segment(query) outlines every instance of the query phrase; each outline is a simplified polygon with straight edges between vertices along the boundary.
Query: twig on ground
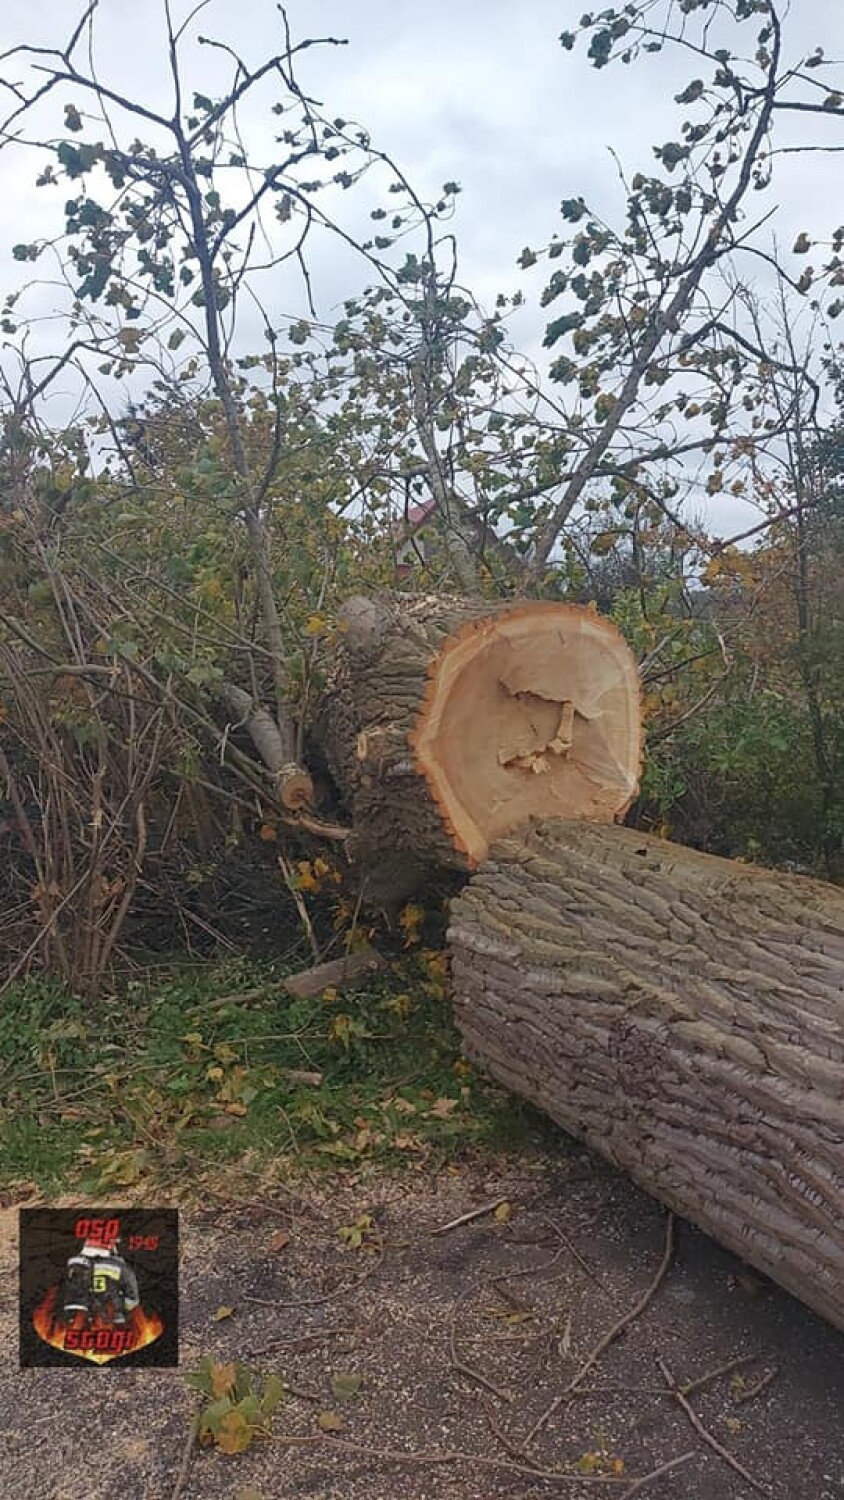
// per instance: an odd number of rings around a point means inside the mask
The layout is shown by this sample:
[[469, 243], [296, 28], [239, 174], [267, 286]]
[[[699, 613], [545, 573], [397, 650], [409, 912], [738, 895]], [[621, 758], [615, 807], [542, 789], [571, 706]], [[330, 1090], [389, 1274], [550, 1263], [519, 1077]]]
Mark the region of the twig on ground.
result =
[[291, 1384], [285, 1380], [284, 1385], [285, 1393], [295, 1398], [319, 1404], [325, 1404], [325, 1394], [320, 1392], [308, 1390]]
[[735, 1392], [733, 1398], [736, 1403], [743, 1403], [752, 1400], [760, 1395], [777, 1377], [779, 1373], [778, 1367], [774, 1367], [760, 1376], [752, 1385], [741, 1391]]
[[289, 1339], [276, 1339], [265, 1345], [251, 1346], [246, 1350], [246, 1355], [249, 1359], [282, 1350], [306, 1352], [335, 1337], [352, 1336], [359, 1331], [353, 1327], [342, 1327], [337, 1329], [330, 1329], [319, 1332], [314, 1332]]
[[471, 1288], [460, 1295], [454, 1305], [449, 1322], [449, 1355], [452, 1368], [468, 1379], [482, 1386], [501, 1401], [512, 1402], [514, 1398], [512, 1392], [497, 1385], [481, 1372], [461, 1359], [456, 1349], [456, 1318], [458, 1309], [469, 1293]]
[[690, 1461], [696, 1456], [692, 1450], [659, 1466], [646, 1475], [642, 1476], [633, 1482], [629, 1489], [624, 1492], [620, 1500], [630, 1500], [634, 1496], [642, 1492], [652, 1481]]
[[430, 1231], [432, 1237], [443, 1235], [461, 1226], [493, 1212], [502, 1204], [508, 1200], [502, 1196], [462, 1215], [437, 1228]]
[[659, 1357], [656, 1362], [674, 1398], [699, 1436], [733, 1471], [737, 1473], [758, 1493], [767, 1496], [772, 1495], [772, 1490], [760, 1481], [715, 1438], [704, 1425], [691, 1406], [681, 1389], [677, 1388], [673, 1375], [663, 1359]]
[[590, 1486], [607, 1485], [613, 1487], [629, 1482], [629, 1476], [593, 1475], [553, 1470], [459, 1450], [430, 1451], [418, 1453], [375, 1448], [338, 1438], [328, 1433], [316, 1435], [281, 1435], [274, 1441], [290, 1447], [305, 1447], [326, 1444], [339, 1451], [353, 1454], [375, 1462], [392, 1463], [416, 1466], [443, 1466], [449, 1464], [464, 1463], [473, 1468], [507, 1472], [559, 1484], [572, 1484]]
[[493, 1435], [501, 1444], [510, 1457], [520, 1462], [530, 1464], [530, 1457], [519, 1445], [508, 1438], [498, 1425], [489, 1404], [484, 1401], [482, 1405], [489, 1428]]
[[679, 1388], [681, 1393], [686, 1397], [710, 1384], [720, 1377], [745, 1365], [756, 1362], [760, 1356], [753, 1354], [737, 1357], [706, 1372], [701, 1376], [682, 1384]]
[[553, 1220], [543, 1217], [543, 1222], [547, 1224], [587, 1277], [597, 1285], [605, 1295], [611, 1295], [604, 1282], [589, 1265], [568, 1237]]
[[524, 1446], [528, 1447], [563, 1403], [574, 1393], [586, 1375], [594, 1366], [605, 1351], [623, 1331], [645, 1311], [658, 1291], [668, 1271], [673, 1254], [674, 1242], [674, 1214], [669, 1211], [666, 1221], [665, 1240], [663, 1255], [657, 1272], [646, 1290], [634, 1306], [600, 1338], [566, 1388], [550, 1405], [533, 1426], [525, 1439]]
[[179, 1500], [183, 1492], [198, 1435], [200, 1415], [199, 1407], [197, 1407], [192, 1415], [187, 1439], [185, 1444], [171, 1497], [171, 1500]]

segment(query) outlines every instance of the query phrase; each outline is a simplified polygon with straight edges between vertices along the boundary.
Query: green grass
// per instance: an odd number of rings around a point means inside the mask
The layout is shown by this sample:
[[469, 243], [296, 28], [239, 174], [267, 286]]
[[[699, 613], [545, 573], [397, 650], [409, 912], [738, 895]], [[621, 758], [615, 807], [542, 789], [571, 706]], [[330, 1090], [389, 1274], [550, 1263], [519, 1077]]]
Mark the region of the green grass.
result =
[[198, 971], [177, 971], [142, 982], [133, 981], [119, 994], [90, 1003], [48, 984], [28, 983], [3, 996], [0, 1023], [0, 1185], [31, 1181], [43, 1192], [165, 1186], [198, 1162], [207, 1168], [248, 1161], [255, 1170], [274, 1162], [283, 1172], [326, 1165], [383, 1162], [440, 1166], [472, 1149], [516, 1149], [550, 1129], [534, 1112], [486, 1083], [461, 1060], [439, 955], [416, 952], [362, 991], [293, 1001], [280, 987], [281, 967], [237, 961]]

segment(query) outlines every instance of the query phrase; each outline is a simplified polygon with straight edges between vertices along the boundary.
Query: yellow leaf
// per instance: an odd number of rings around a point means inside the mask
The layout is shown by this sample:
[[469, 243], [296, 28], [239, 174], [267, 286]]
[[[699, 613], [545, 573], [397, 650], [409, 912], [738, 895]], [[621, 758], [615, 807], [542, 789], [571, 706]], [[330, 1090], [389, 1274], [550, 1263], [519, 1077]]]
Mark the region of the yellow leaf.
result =
[[322, 1431], [327, 1432], [335, 1432], [342, 1431], [345, 1426], [344, 1420], [338, 1413], [328, 1410], [318, 1413], [317, 1422]]
[[237, 1368], [234, 1362], [213, 1366], [210, 1372], [211, 1386], [211, 1394], [218, 1399], [224, 1397], [233, 1389], [237, 1376]]
[[448, 1119], [454, 1111], [459, 1105], [459, 1100], [452, 1098], [442, 1097], [437, 1099], [431, 1107], [429, 1112], [431, 1116], [442, 1119]]
[[419, 1136], [406, 1132], [398, 1132], [394, 1137], [392, 1143], [395, 1149], [402, 1151], [418, 1152], [425, 1149]]
[[300, 889], [309, 892], [317, 892], [320, 888], [319, 881], [314, 874], [312, 864], [308, 861], [299, 861], [297, 864], [297, 883]]
[[224, 1076], [224, 1070], [219, 1066], [214, 1065], [208, 1068], [205, 1075], [207, 1080], [212, 1081], [221, 1080]]
[[254, 1429], [240, 1412], [233, 1410], [225, 1415], [222, 1419], [216, 1437], [216, 1445], [223, 1453], [232, 1454], [244, 1452], [250, 1447], [254, 1434]]
[[220, 1322], [232, 1316], [235, 1310], [233, 1306], [221, 1305], [212, 1315], [212, 1321], [216, 1322]]
[[339, 991], [334, 987], [329, 985], [322, 993], [322, 1000], [326, 1003], [333, 1003], [337, 1001], [339, 997]]
[[384, 1009], [390, 1013], [395, 1015], [401, 1019], [407, 1019], [413, 1011], [413, 1002], [412, 997], [408, 994], [401, 994], [390, 998], [384, 1002]]
[[219, 1043], [215, 1045], [213, 1050], [215, 1058], [222, 1063], [228, 1063], [236, 1061], [238, 1056], [237, 1050], [227, 1043]]
[[508, 1201], [504, 1201], [497, 1206], [493, 1213], [493, 1217], [497, 1222], [502, 1223], [509, 1222], [513, 1214], [513, 1210], [512, 1206]]
[[312, 637], [318, 637], [324, 634], [328, 628], [326, 620], [321, 616], [316, 614], [309, 617], [305, 627], [305, 633]]
[[414, 1116], [417, 1112], [417, 1107], [410, 1101], [400, 1096], [391, 1102], [391, 1106], [397, 1114], [405, 1116]]

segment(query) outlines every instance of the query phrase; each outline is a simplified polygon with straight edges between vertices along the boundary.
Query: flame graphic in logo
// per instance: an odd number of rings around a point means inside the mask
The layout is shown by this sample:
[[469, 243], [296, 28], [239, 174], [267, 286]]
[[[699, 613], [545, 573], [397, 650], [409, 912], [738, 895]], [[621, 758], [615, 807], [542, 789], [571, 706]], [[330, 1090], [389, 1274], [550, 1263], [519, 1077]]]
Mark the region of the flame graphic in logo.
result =
[[59, 1286], [52, 1286], [33, 1313], [33, 1326], [40, 1339], [53, 1347], [101, 1366], [147, 1346], [159, 1338], [164, 1330], [164, 1322], [157, 1313], [148, 1314], [140, 1307], [134, 1309], [123, 1326], [114, 1326], [98, 1316], [89, 1321], [84, 1313], [78, 1313], [69, 1321], [56, 1309], [59, 1297]]

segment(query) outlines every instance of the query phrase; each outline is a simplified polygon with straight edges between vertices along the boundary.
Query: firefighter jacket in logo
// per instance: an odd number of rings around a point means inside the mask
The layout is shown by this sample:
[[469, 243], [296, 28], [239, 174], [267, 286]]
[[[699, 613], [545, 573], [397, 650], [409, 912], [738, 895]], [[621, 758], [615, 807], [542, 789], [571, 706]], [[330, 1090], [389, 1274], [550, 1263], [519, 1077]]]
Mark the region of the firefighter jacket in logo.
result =
[[138, 1283], [134, 1273], [119, 1253], [119, 1245], [109, 1250], [87, 1245], [67, 1262], [63, 1298], [63, 1310], [66, 1318], [72, 1319], [82, 1311], [89, 1322], [98, 1317], [105, 1325], [119, 1325], [125, 1323], [128, 1315], [139, 1305]]

